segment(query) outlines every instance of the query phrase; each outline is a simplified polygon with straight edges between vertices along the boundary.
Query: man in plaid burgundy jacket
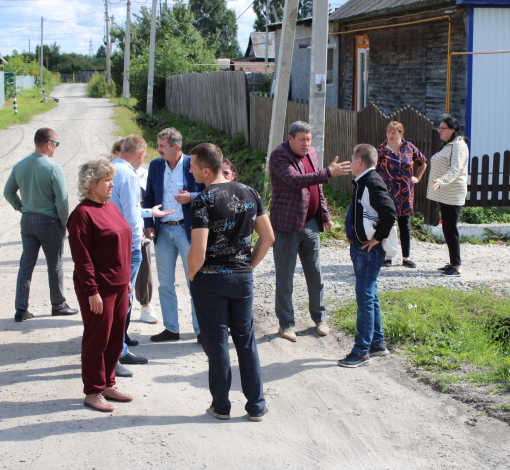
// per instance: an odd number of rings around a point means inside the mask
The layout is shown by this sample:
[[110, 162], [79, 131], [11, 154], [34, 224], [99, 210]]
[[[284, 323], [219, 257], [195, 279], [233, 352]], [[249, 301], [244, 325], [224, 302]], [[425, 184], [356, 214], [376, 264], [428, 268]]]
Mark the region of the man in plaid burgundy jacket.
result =
[[298, 253], [300, 258], [308, 288], [309, 298], [309, 308], [312, 320], [316, 323], [318, 334], [324, 336], [329, 333], [326, 318], [323, 281], [320, 266], [320, 232], [332, 230], [333, 225], [322, 190], [321, 184], [328, 182], [329, 178], [342, 175], [347, 175], [350, 171], [350, 162], [337, 163], [338, 157], [326, 168], [320, 170], [316, 151], [311, 145], [311, 127], [307, 122], [299, 121], [289, 126], [289, 139], [277, 147], [271, 154], [269, 162], [269, 172], [272, 189], [270, 217], [275, 236], [273, 250], [276, 275], [276, 292], [275, 311], [280, 324], [279, 333], [282, 337], [292, 342], [296, 342], [294, 311], [292, 303], [293, 277]]

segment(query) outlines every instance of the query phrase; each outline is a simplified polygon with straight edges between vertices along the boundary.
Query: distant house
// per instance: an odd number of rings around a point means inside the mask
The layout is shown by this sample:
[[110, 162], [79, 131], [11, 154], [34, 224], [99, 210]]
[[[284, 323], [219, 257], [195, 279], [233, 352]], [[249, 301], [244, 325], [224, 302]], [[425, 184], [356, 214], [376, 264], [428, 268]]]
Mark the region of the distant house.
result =
[[[241, 70], [247, 72], [264, 72], [265, 65], [266, 43], [266, 32], [251, 32], [249, 41], [246, 52], [244, 57], [233, 59], [233, 63], [236, 71]], [[268, 52], [268, 73], [272, 73], [274, 70], [275, 54], [275, 32], [269, 33]]]
[[[446, 109], [447, 72], [449, 36], [451, 52], [482, 52], [510, 50], [510, 0], [351, 0], [330, 14], [329, 27], [327, 106], [359, 111], [371, 102], [388, 115], [409, 104], [438, 125]], [[472, 155], [490, 154], [510, 149], [510, 54], [493, 55], [452, 55], [450, 114], [458, 119], [463, 129], [472, 139], [471, 147]], [[312, 19], [297, 21], [296, 35], [291, 76], [291, 100], [307, 104], [309, 95], [311, 32]], [[281, 32], [281, 23], [270, 26], [276, 35], [276, 50], [278, 55]]]

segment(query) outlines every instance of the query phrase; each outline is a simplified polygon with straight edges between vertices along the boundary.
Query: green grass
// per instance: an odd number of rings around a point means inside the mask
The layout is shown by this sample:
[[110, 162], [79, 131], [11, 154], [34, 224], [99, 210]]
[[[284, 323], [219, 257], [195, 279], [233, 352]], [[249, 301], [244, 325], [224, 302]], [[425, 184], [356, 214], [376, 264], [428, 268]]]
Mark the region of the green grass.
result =
[[18, 115], [15, 115], [13, 110], [12, 99], [6, 99], [4, 107], [0, 108], [0, 129], [8, 129], [10, 126], [29, 123], [34, 116], [45, 113], [56, 107], [58, 105], [49, 97], [53, 87], [46, 86], [47, 98], [48, 96], [47, 103], [41, 102], [42, 96], [40, 88], [35, 87], [29, 90], [23, 90], [21, 94], [17, 96]]
[[183, 136], [183, 151], [188, 154], [195, 145], [208, 142], [213, 143], [222, 149], [223, 155], [234, 163], [240, 181], [258, 190], [262, 196], [264, 187], [266, 154], [257, 150], [251, 151], [245, 141], [242, 133], [236, 133], [232, 139], [228, 139], [223, 131], [214, 129], [204, 124], [192, 121], [185, 117], [177, 117], [169, 113], [168, 109], [158, 109], [154, 111], [152, 119], [145, 114], [139, 113], [134, 109], [136, 103], [133, 99], [128, 102], [120, 98], [115, 98], [110, 101], [118, 105], [115, 109], [114, 120], [117, 126], [116, 133], [122, 137], [135, 133], [140, 135], [147, 141], [149, 159], [157, 158], [159, 155], [156, 150], [157, 146], [157, 134], [164, 128], [173, 127], [179, 130]]
[[[510, 299], [496, 296], [485, 291], [465, 292], [438, 287], [418, 289], [414, 288], [396, 292], [384, 292], [379, 294], [383, 320], [383, 325], [386, 341], [391, 344], [406, 349], [410, 364], [426, 370], [436, 372], [435, 378], [443, 384], [454, 382], [472, 381], [477, 384], [496, 384], [501, 387], [510, 389]], [[356, 333], [356, 305], [354, 301], [335, 309], [335, 323], [339, 328], [353, 335]]]

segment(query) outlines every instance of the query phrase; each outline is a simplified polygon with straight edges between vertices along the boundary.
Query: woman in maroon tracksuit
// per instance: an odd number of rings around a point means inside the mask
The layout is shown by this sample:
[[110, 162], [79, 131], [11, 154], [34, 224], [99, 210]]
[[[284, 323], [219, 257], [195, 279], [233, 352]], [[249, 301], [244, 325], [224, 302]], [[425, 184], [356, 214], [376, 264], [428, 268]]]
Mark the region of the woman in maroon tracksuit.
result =
[[104, 412], [111, 412], [115, 407], [105, 399], [124, 402], [132, 401], [133, 397], [118, 390], [115, 386], [115, 367], [122, 351], [125, 324], [128, 307], [128, 293], [131, 288], [130, 283], [131, 244], [132, 236], [130, 227], [116, 206], [108, 201], [112, 194], [113, 180], [116, 170], [105, 157], [81, 165], [79, 172], [79, 193], [82, 199], [70, 216], [68, 222], [69, 240], [72, 256], [75, 266], [73, 279], [76, 293], [80, 305], [84, 326], [82, 345], [82, 377], [84, 384], [85, 406]]

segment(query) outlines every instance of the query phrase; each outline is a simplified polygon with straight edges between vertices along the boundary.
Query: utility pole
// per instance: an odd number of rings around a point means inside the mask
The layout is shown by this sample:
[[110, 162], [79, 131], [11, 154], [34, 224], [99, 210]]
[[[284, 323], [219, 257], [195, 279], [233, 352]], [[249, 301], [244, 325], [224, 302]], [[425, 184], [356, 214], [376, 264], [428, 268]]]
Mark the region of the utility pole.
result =
[[265, 69], [265, 75], [267, 75], [268, 71], [268, 60], [269, 40], [269, 33], [268, 29], [269, 21], [269, 14], [270, 0], [267, 0], [266, 7], [266, 24], [265, 31], [266, 35], [265, 44], [265, 66], [264, 71]]
[[111, 80], [110, 54], [110, 46], [109, 25], [108, 4], [108, 0], [105, 0], [105, 10], [106, 32], [106, 60], [107, 76], [108, 84], [110, 84]]
[[129, 78], [130, 56], [130, 4], [131, 6], [130, 0], [127, 0], [127, 7], [126, 28], [125, 37], [124, 60], [124, 65], [123, 88], [123, 100], [129, 100], [130, 91], [129, 90]]
[[288, 96], [292, 59], [295, 39], [296, 23], [298, 11], [299, 0], [285, 0], [284, 11], [283, 24], [279, 48], [276, 79], [270, 130], [266, 166], [266, 171], [268, 171], [270, 154], [282, 141], [284, 133]]
[[309, 123], [312, 128], [312, 145], [317, 151], [319, 163], [319, 168], [323, 168], [326, 95], [327, 69], [328, 37], [329, 15], [329, 7], [328, 3], [322, 0], [314, 0], [313, 5], [312, 39], [311, 52], [310, 87], [309, 112]]
[[155, 42], [157, 9], [158, 0], [153, 0], [152, 5], [151, 25], [150, 36], [150, 44], [149, 67], [148, 76], [147, 99], [147, 113], [149, 117], [152, 117], [153, 105], [153, 93], [154, 71]]
[[40, 83], [42, 90], [43, 88], [43, 17], [41, 17], [41, 35], [40, 54]]

